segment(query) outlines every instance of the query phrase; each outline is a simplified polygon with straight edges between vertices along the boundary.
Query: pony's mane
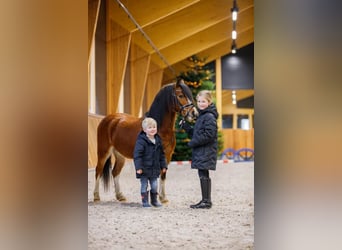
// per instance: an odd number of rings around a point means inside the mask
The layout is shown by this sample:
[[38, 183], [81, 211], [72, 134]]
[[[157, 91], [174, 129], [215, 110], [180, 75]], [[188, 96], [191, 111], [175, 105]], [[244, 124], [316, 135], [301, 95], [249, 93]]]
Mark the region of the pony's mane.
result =
[[162, 124], [162, 122], [165, 114], [171, 112], [172, 108], [175, 104], [175, 96], [173, 92], [173, 87], [174, 83], [170, 83], [168, 84], [163, 86], [157, 94], [154, 99], [151, 105], [149, 111], [144, 115], [147, 117], [151, 117], [155, 119], [157, 123], [159, 129]]

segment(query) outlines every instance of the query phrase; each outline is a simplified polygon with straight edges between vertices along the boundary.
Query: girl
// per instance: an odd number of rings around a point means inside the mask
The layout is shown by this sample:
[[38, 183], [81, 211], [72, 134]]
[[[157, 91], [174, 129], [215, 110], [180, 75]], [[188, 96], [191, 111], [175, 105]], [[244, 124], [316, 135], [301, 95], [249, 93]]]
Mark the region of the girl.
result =
[[191, 141], [187, 145], [192, 148], [192, 156], [191, 169], [198, 169], [202, 196], [202, 200], [196, 204], [190, 206], [190, 208], [205, 208], [207, 209], [212, 207], [211, 196], [211, 180], [209, 176], [209, 170], [216, 170], [217, 150], [217, 124], [218, 112], [212, 100], [211, 92], [207, 90], [204, 90], [199, 92], [196, 98], [199, 111], [199, 115], [193, 129], [186, 129], [192, 137]]

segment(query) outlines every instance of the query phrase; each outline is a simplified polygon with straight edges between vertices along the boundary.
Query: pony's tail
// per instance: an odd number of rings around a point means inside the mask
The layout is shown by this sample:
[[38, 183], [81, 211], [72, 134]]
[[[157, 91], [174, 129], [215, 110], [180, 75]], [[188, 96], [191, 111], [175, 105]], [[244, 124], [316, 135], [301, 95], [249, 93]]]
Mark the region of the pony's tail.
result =
[[102, 175], [103, 177], [104, 191], [108, 191], [109, 189], [110, 178], [111, 162], [111, 157], [109, 157], [106, 161], [104, 165], [103, 171], [103, 175]]

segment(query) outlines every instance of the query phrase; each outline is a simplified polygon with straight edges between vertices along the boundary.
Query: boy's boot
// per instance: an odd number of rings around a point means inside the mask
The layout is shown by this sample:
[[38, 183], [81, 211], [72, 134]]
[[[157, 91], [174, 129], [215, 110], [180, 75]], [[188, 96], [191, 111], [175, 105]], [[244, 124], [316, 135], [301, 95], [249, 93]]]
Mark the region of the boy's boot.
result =
[[211, 208], [212, 204], [211, 199], [211, 180], [212, 179], [204, 177], [206, 178], [200, 178], [201, 187], [202, 199], [199, 203], [189, 206], [192, 208], [207, 208], [205, 209]]
[[146, 193], [141, 193], [142, 201], [142, 206], [145, 207], [151, 207], [151, 205], [149, 203], [149, 199], [148, 195], [149, 197], [149, 192], [144, 192]]
[[158, 202], [157, 195], [159, 193], [155, 192], [157, 193], [152, 193], [152, 191], [150, 192], [151, 196], [151, 204], [155, 207], [161, 207], [162, 205]]

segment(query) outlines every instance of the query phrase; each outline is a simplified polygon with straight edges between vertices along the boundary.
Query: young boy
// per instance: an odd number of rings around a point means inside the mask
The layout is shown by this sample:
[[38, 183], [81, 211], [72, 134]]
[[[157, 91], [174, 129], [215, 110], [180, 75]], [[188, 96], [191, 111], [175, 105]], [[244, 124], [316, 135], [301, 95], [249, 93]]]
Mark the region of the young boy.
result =
[[158, 179], [161, 170], [164, 174], [167, 170], [167, 164], [163, 149], [162, 142], [160, 137], [157, 133], [157, 122], [153, 118], [147, 117], [142, 122], [142, 130], [138, 135], [134, 150], [134, 163], [136, 171], [136, 177], [140, 179], [141, 185], [141, 191], [142, 203], [143, 207], [152, 207], [149, 203], [148, 198], [149, 193], [147, 190], [149, 181], [151, 190], [151, 204], [156, 207], [160, 207], [162, 205], [157, 201]]

